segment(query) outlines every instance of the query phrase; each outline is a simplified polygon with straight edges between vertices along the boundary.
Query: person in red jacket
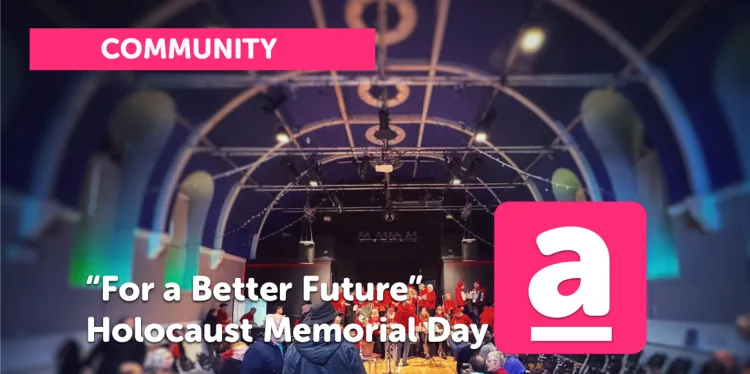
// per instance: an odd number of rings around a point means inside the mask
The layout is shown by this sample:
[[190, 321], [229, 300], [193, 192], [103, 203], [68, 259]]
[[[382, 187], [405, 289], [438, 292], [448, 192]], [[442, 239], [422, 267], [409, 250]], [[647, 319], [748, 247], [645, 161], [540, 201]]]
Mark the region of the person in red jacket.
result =
[[390, 307], [394, 307], [395, 309], [396, 304], [393, 300], [390, 294], [389, 290], [385, 290], [383, 294], [383, 299], [379, 302], [376, 303], [381, 316], [385, 315], [387, 311]]
[[443, 302], [442, 306], [443, 306], [444, 313], [450, 316], [452, 316], [454, 310], [456, 306], [456, 302], [452, 297], [451, 293], [447, 292], [446, 292], [444, 296]]
[[485, 306], [482, 312], [479, 317], [480, 324], [488, 325], [490, 329], [494, 331], [494, 306], [492, 305], [488, 305], [490, 306]]
[[422, 297], [422, 302], [419, 304], [423, 307], [427, 309], [430, 316], [434, 316], [436, 307], [436, 294], [432, 284], [428, 284], [425, 289], [425, 292]]
[[403, 326], [407, 333], [406, 341], [398, 343], [398, 349], [396, 357], [396, 365], [408, 366], [407, 360], [408, 360], [410, 348], [412, 343], [408, 337], [409, 319], [416, 319], [416, 313], [411, 302], [405, 301], [400, 304], [394, 317], [394, 323]]
[[417, 304], [415, 308], [419, 310], [425, 306], [426, 295], [428, 291], [424, 283], [420, 283], [418, 286], [417, 296]]
[[247, 319], [248, 323], [254, 326], [258, 326], [257, 325], [255, 321], [256, 308], [252, 307], [251, 309], [240, 318], [240, 323], [241, 323]]
[[[446, 314], [444, 306], [440, 305], [436, 307], [435, 318], [440, 318], [449, 323], [450, 325], [450, 317]], [[447, 356], [446, 352], [448, 352], [450, 348], [449, 347], [447, 341], [443, 341], [438, 343], [438, 353], [444, 360]], [[438, 329], [438, 334], [440, 331]]]
[[227, 309], [228, 305], [227, 303], [221, 303], [218, 310], [217, 315], [217, 319], [219, 323], [220, 324], [225, 325], [231, 323], [231, 321], [229, 317]]
[[343, 318], [346, 316], [348, 303], [347, 302], [344, 298], [344, 294], [342, 290], [339, 296], [338, 300], [337, 301], [335, 300], [331, 301], [337, 313]]
[[473, 322], [470, 317], [463, 313], [463, 307], [458, 307], [454, 310], [454, 314], [450, 321], [451, 328], [453, 328], [457, 325], [461, 325], [470, 326]]
[[463, 296], [464, 294], [464, 281], [459, 281], [457, 285], [455, 290], [456, 302], [456, 306], [459, 307], [464, 307], [465, 305], [465, 301]]

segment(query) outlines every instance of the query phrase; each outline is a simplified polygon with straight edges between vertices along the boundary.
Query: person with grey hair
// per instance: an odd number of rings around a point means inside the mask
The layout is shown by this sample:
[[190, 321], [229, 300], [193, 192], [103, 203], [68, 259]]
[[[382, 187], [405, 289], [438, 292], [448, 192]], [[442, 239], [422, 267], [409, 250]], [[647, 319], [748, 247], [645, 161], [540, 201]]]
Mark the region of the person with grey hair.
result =
[[489, 352], [485, 360], [487, 367], [486, 373], [499, 374], [504, 372], [503, 367], [505, 363], [505, 357], [503, 353], [499, 351], [492, 351], [494, 352]]
[[487, 359], [488, 354], [497, 350], [493, 342], [493, 335], [491, 329], [488, 329], [485, 335], [483, 340], [482, 345], [479, 350], [479, 355], [486, 359]]

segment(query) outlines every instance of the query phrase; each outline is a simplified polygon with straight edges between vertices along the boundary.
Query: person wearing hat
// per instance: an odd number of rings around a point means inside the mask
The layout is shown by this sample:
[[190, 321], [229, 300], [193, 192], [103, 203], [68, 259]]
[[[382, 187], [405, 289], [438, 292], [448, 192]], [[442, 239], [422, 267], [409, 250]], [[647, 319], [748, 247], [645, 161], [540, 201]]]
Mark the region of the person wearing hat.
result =
[[303, 323], [305, 318], [307, 317], [311, 308], [312, 304], [310, 301], [304, 301], [301, 305], [301, 313], [298, 319], [295, 321], [294, 326], [295, 327], [301, 323]]
[[[325, 342], [325, 337], [321, 336], [316, 339], [310, 339], [307, 343], [295, 342], [291, 344], [284, 358], [284, 374], [316, 373], [323, 374], [366, 374], [359, 350], [353, 344], [343, 340], [338, 342], [330, 337], [329, 342]], [[318, 324], [332, 324], [336, 318], [338, 314], [332, 303], [327, 302], [313, 304], [306, 318], [305, 323], [311, 326]]]

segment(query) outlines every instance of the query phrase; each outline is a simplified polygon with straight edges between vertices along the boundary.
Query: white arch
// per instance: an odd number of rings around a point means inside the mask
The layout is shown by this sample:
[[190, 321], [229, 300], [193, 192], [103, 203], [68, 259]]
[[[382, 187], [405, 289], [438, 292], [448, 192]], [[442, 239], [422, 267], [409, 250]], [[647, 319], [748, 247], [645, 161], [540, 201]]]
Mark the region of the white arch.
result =
[[720, 224], [720, 216], [717, 211], [716, 205], [712, 198], [712, 189], [710, 176], [705, 156], [691, 120], [670, 83], [664, 75], [652, 66], [644, 56], [625, 38], [600, 17], [578, 1], [562, 0], [548, 0], [553, 4], [589, 28], [608, 42], [633, 66], [648, 78], [647, 84], [669, 123], [680, 150], [694, 195], [688, 202], [694, 217], [698, 219], [704, 228], [718, 229]]
[[[264, 214], [256, 234], [260, 237], [266, 221], [272, 210], [273, 205], [280, 200], [280, 197], [284, 195], [293, 184], [293, 182], [291, 182], [286, 185], [282, 191], [278, 192], [274, 199], [265, 210]], [[352, 157], [348, 155], [332, 155], [321, 160], [321, 164], [326, 165], [324, 164]], [[484, 185], [487, 190], [495, 197], [496, 201], [501, 202], [498, 197], [491, 188], [490, 189], [481, 178], [476, 177], [477, 181]], [[257, 245], [252, 245], [249, 258], [254, 259], [257, 254]], [[428, 155], [420, 155], [420, 157], [431, 159], [442, 160], [438, 156], [426, 154]], [[223, 229], [217, 236], [220, 246], [216, 248], [221, 248], [224, 234], [223, 235]], [[307, 170], [304, 170], [301, 175], [307, 174]], [[462, 170], [467, 170], [463, 166]], [[536, 189], [534, 184], [534, 189]]]
[[[233, 204], [246, 181], [262, 164], [271, 159], [277, 150], [281, 149], [285, 145], [277, 144], [249, 166], [246, 170], [239, 182], [231, 190], [223, 204], [219, 219], [217, 223], [216, 236], [214, 247], [220, 249], [223, 239], [223, 235]], [[291, 138], [296, 139], [323, 128], [343, 125], [344, 121], [338, 118], [316, 122], [303, 126], [299, 132], [292, 134]], [[464, 128], [456, 122], [436, 117], [428, 117], [425, 122], [427, 124], [445, 127], [458, 131], [469, 136], [473, 135], [472, 131]], [[359, 115], [350, 117], [348, 121], [350, 125], [368, 125], [377, 124], [379, 120], [377, 115]], [[542, 201], [543, 199], [535, 184], [528, 181], [525, 174], [520, 174], [527, 186], [535, 201]], [[391, 124], [411, 124], [416, 115], [392, 115]], [[506, 153], [501, 151], [491, 143], [485, 143], [501, 156], [512, 167], [518, 169], [519, 167]], [[493, 191], [493, 196], [499, 200]]]

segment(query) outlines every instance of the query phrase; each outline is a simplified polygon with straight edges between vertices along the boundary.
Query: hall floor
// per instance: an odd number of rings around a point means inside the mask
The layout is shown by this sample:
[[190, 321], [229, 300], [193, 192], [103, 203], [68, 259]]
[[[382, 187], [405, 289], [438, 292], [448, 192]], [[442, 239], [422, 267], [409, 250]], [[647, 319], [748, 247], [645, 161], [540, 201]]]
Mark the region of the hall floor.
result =
[[[448, 357], [446, 360], [435, 358], [436, 364], [425, 363], [423, 358], [409, 358], [407, 367], [396, 367], [395, 373], [402, 374], [456, 374], [456, 364], [452, 357]], [[364, 362], [367, 374], [381, 374], [386, 373], [387, 368], [383, 361], [371, 362]]]

